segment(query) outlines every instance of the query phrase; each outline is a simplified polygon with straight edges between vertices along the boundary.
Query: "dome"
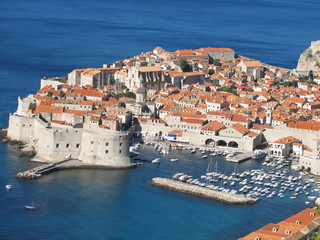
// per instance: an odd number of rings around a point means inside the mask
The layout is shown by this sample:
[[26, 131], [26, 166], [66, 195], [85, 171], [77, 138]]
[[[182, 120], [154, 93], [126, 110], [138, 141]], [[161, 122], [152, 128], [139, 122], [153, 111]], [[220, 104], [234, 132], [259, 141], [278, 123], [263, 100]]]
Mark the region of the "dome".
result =
[[147, 94], [147, 89], [142, 86], [137, 89], [137, 94]]
[[249, 115], [249, 116], [253, 113], [248, 109], [247, 108], [244, 112], [244, 114]]

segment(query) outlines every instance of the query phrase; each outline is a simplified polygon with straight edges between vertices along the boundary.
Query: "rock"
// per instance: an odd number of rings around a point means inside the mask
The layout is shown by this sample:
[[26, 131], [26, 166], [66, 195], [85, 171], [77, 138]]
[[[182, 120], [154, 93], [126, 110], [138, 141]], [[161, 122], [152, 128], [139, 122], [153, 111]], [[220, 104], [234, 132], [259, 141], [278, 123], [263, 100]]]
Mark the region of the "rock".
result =
[[320, 74], [320, 40], [316, 41], [311, 41], [311, 46], [304, 51], [300, 56], [296, 69], [297, 73], [308, 74], [311, 70], [315, 74]]
[[0, 137], [3, 139], [7, 137], [7, 129], [1, 129], [0, 132]]

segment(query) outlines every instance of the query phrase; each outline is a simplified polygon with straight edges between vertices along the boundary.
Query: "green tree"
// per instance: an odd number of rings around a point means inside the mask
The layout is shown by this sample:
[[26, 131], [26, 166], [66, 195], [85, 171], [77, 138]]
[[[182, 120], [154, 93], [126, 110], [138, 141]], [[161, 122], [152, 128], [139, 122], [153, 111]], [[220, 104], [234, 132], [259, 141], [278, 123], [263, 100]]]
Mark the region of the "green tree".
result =
[[227, 86], [224, 86], [219, 89], [217, 90], [220, 91], [225, 92], [229, 92], [235, 95], [238, 95], [236, 91], [231, 88]]
[[215, 59], [213, 63], [215, 66], [221, 66], [222, 65], [219, 59]]
[[215, 73], [214, 69], [209, 69], [208, 72], [209, 75], [211, 75]]
[[65, 94], [61, 89], [59, 93], [59, 98], [64, 98], [65, 96]]
[[179, 64], [180, 67], [183, 72], [191, 72], [192, 70], [192, 66], [188, 63], [186, 59], [180, 59]]
[[135, 100], [136, 96], [133, 92], [130, 92], [126, 93], [120, 93], [113, 96], [118, 99], [122, 97], [125, 97], [134, 98]]
[[199, 71], [199, 68], [198, 63], [195, 63], [193, 67], [193, 71]]
[[116, 80], [113, 78], [112, 79], [111, 77], [110, 82], [111, 85], [115, 83]]
[[121, 85], [121, 90], [127, 89], [128, 88], [124, 85]]
[[48, 92], [47, 95], [48, 97], [52, 97], [53, 95], [53, 93], [52, 92]]

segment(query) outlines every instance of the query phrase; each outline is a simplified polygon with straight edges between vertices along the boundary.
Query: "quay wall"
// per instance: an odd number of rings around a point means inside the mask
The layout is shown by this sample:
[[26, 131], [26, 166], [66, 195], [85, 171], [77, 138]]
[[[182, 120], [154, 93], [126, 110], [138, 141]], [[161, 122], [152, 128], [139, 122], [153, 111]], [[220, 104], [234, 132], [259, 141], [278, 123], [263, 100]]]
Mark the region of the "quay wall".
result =
[[152, 180], [152, 184], [159, 187], [171, 190], [188, 194], [221, 202], [228, 204], [239, 205], [251, 205], [256, 203], [257, 199], [252, 198], [240, 195], [236, 195], [229, 193], [222, 192], [216, 191], [202, 187], [189, 184], [169, 179], [165, 178], [153, 178]]

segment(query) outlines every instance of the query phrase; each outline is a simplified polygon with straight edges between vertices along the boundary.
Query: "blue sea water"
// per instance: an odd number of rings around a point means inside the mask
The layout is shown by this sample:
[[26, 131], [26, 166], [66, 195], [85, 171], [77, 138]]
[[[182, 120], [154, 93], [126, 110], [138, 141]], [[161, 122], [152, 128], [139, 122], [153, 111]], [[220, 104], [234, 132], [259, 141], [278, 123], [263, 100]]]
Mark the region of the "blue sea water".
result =
[[[40, 85], [40, 78], [47, 76], [62, 76], [76, 68], [99, 67], [104, 63], [108, 63], [151, 50], [158, 45], [167, 50], [198, 48], [205, 46], [234, 48], [238, 54], [247, 56], [282, 67], [294, 68], [301, 52], [308, 47], [311, 41], [320, 39], [319, 29], [320, 23], [319, 13], [320, 5], [319, 0], [255, 0], [219, 0], [179, 1], [175, 0], [149, 1], [138, 0], [134, 1], [95, 0], [89, 1], [35, 0], [31, 1], [21, 0], [12, 1], [1, 0], [0, 7], [0, 127], [6, 127], [9, 112], [14, 112], [17, 106], [17, 97], [36, 92]], [[14, 178], [16, 173], [28, 168], [28, 158], [18, 158], [15, 146], [0, 144], [0, 239], [221, 239], [236, 239], [270, 222], [277, 222], [305, 208], [303, 199], [290, 200], [278, 199], [261, 201], [256, 206], [231, 206], [157, 188], [149, 184], [152, 177], [160, 176], [168, 177], [178, 171], [183, 171], [198, 176], [205, 172], [207, 161], [196, 155], [174, 152], [158, 166], [147, 164], [132, 170], [116, 171], [94, 170], [69, 170], [53, 173], [35, 181], [28, 181]], [[230, 173], [234, 168], [234, 164], [226, 164], [224, 160], [219, 159], [219, 169]], [[239, 165], [240, 170], [260, 167], [259, 163], [248, 161]], [[153, 158], [158, 155], [148, 146], [141, 151], [147, 158]], [[26, 211], [23, 206], [33, 201], [39, 209], [34, 212]], [[173, 164], [167, 160], [176, 157], [183, 160]], [[15, 187], [10, 191], [5, 190], [5, 184], [11, 184]]]

